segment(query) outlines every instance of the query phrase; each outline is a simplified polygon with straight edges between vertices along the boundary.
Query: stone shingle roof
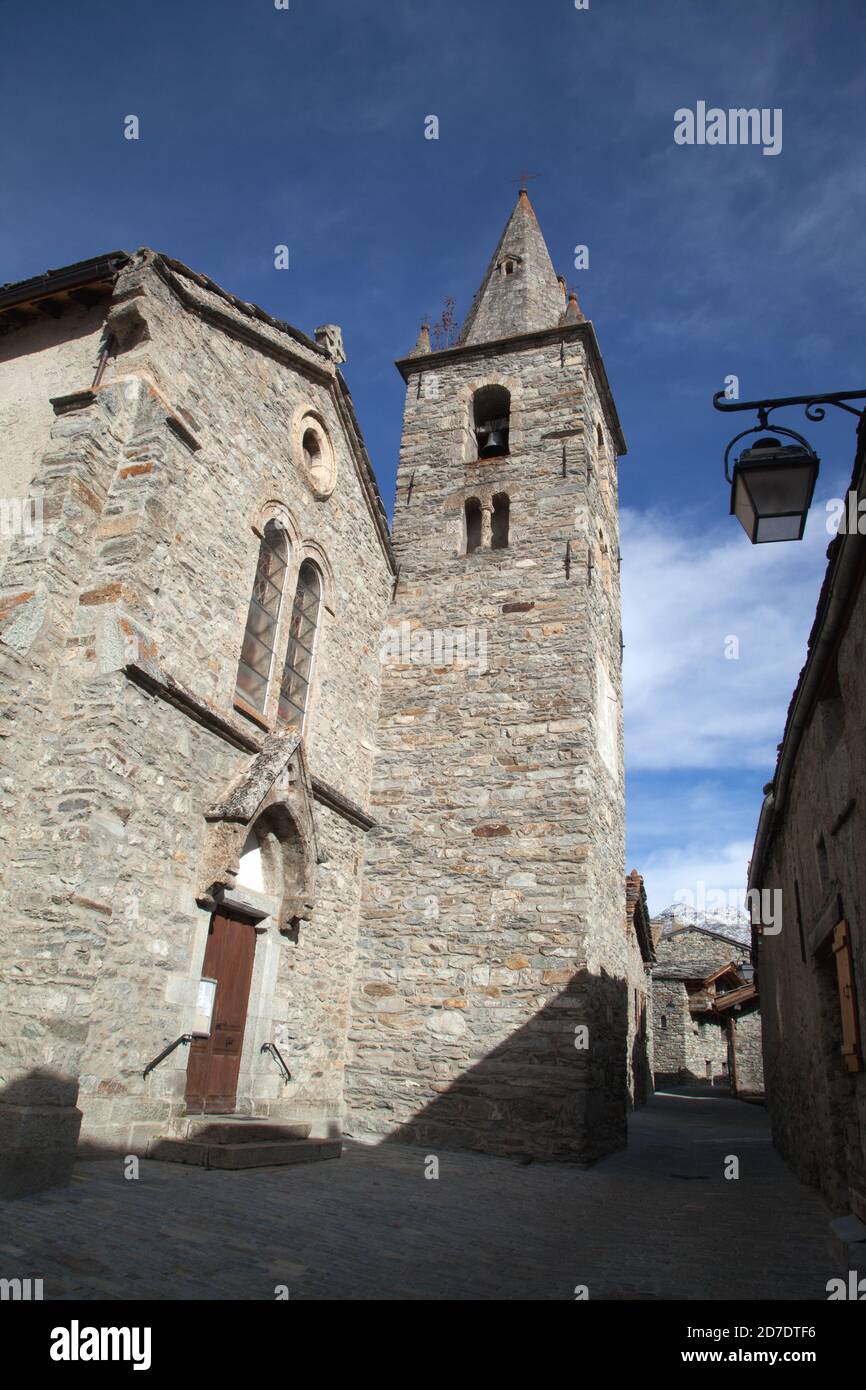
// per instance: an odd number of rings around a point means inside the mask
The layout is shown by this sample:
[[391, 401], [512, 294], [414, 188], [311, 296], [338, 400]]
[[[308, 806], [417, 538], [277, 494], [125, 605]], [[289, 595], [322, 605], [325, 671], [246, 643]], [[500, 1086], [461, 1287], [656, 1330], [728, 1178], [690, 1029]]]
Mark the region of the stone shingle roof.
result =
[[703, 962], [691, 962], [682, 965], [662, 963], [654, 966], [652, 970], [653, 979], [705, 980], [717, 972], [718, 966], [710, 962]]
[[[459, 345], [472, 345], [506, 338], [514, 335], [552, 328], [558, 325], [566, 307], [563, 289], [554, 269], [542, 232], [526, 191], [522, 189], [464, 324], [459, 340]], [[503, 274], [503, 261], [514, 261], [514, 274]]]

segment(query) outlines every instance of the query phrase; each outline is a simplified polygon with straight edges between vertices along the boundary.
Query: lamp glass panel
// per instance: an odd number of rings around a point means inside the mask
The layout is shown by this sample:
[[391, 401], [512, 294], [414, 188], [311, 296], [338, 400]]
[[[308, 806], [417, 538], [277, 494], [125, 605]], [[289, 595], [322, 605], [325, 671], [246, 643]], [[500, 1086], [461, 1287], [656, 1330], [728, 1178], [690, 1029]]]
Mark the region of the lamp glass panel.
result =
[[734, 482], [733, 511], [749, 536], [752, 540], [755, 527], [755, 512], [751, 497], [738, 468], [735, 473]]
[[795, 540], [799, 540], [803, 519], [802, 512], [794, 515], [763, 517], [759, 519], [755, 536], [755, 543], [761, 543]]
[[802, 513], [808, 509], [814, 473], [814, 463], [810, 460], [797, 461], [785, 460], [777, 463], [748, 463], [739, 465], [739, 470], [747, 484], [756, 512], [763, 517], [796, 512]]

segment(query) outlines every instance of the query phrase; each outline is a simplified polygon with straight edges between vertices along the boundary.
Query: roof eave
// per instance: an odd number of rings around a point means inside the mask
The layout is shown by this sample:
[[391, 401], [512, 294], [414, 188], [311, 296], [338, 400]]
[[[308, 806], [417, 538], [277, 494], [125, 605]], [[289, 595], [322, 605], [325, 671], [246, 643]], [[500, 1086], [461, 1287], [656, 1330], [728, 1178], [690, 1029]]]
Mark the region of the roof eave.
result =
[[24, 280], [0, 288], [0, 312], [66, 292], [98, 283], [111, 284], [119, 271], [132, 259], [126, 251], [114, 251]]

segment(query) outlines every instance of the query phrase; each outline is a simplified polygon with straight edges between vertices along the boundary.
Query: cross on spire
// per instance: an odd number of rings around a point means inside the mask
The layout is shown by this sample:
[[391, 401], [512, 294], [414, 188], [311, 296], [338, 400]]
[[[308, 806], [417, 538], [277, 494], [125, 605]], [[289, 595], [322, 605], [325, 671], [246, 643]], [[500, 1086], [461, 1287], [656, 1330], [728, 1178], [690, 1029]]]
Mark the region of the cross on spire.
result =
[[517, 178], [510, 181], [519, 185], [521, 191], [525, 190], [526, 184], [531, 180], [536, 179], [542, 175], [531, 172], [524, 168], [519, 173]]

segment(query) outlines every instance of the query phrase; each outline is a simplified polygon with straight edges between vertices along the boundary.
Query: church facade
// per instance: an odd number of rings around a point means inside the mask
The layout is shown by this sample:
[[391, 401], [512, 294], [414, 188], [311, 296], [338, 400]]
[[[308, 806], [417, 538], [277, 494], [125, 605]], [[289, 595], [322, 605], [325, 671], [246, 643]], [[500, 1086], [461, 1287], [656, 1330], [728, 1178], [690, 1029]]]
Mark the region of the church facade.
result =
[[7, 1196], [65, 1180], [77, 1149], [143, 1154], [190, 1135], [190, 1117], [249, 1117], [322, 1139], [343, 1133], [587, 1161], [624, 1143], [636, 955], [625, 908], [616, 458], [625, 448], [594, 332], [556, 275], [527, 195], [522, 192], [457, 344], [432, 352], [426, 332], [400, 367], [408, 388], [393, 538], [341, 368], [341, 330], [325, 324], [311, 338], [164, 255], [113, 253], [0, 290], [0, 419], [7, 442], [0, 562], [0, 674], [3, 696], [0, 956], [3, 1006], [0, 1189]]

